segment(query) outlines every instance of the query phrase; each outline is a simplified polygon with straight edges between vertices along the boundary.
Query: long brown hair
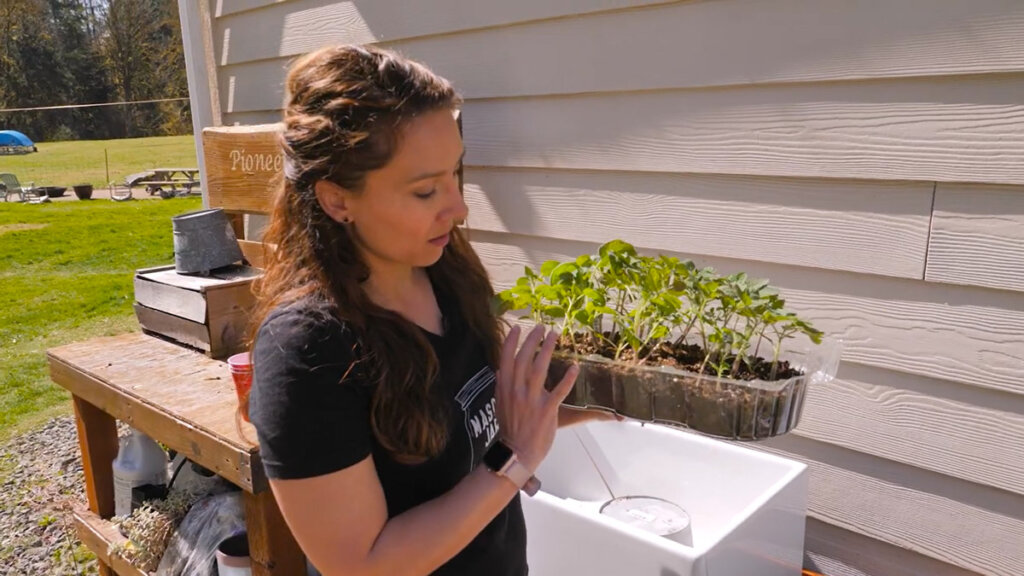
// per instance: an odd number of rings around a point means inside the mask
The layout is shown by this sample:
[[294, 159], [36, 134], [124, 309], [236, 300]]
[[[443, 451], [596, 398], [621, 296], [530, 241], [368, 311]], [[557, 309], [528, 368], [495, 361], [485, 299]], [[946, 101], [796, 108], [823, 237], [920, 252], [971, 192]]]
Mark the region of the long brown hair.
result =
[[[423, 66], [391, 52], [374, 47], [340, 46], [321, 49], [297, 60], [287, 74], [282, 144], [286, 159], [284, 183], [277, 195], [263, 243], [277, 247], [266, 250], [265, 273], [256, 288], [257, 298], [252, 335], [272, 309], [309, 296], [327, 301], [335, 316], [349, 326], [358, 337], [357, 360], [374, 386], [371, 407], [371, 423], [376, 440], [391, 454], [409, 457], [429, 457], [439, 455], [447, 440], [446, 404], [432, 388], [438, 374], [438, 359], [423, 332], [399, 314], [373, 304], [361, 285], [371, 273], [346, 227], [329, 218], [316, 199], [313, 185], [322, 179], [358, 193], [362, 191], [367, 173], [384, 167], [395, 154], [404, 125], [422, 113], [455, 109], [461, 101], [450, 84]], [[439, 261], [427, 269], [434, 286], [456, 304], [471, 336], [481, 341], [491, 367], [497, 366], [501, 336], [498, 320], [489, 307], [494, 290], [482, 265], [461, 228], [456, 228]]]

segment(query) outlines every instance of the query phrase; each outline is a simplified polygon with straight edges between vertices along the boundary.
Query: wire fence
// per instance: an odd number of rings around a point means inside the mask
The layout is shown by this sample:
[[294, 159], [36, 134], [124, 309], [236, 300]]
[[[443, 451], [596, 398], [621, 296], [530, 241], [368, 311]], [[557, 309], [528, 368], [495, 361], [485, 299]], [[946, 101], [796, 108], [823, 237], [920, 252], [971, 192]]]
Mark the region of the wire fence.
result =
[[37, 142], [49, 142], [75, 140], [99, 140], [187, 134], [192, 130], [191, 112], [188, 98], [170, 98], [142, 101], [12, 108], [0, 109], [0, 129], [18, 130]]
[[[0, 149], [0, 172], [15, 174], [21, 182], [48, 187], [71, 187], [81, 184], [91, 184], [98, 194], [122, 191], [135, 174], [164, 170], [163, 180], [179, 180], [187, 177], [184, 172], [166, 173], [167, 169], [195, 169], [198, 164], [187, 100], [179, 99], [83, 106], [79, 105], [0, 110], [0, 129], [13, 129], [22, 132], [35, 142], [35, 147]], [[134, 195], [153, 196], [162, 193], [176, 194], [182, 191], [180, 186], [153, 187], [142, 183], [135, 186]], [[32, 127], [39, 118], [45, 118], [45, 125], [60, 125], [55, 138], [40, 138]], [[189, 186], [189, 192], [198, 192], [199, 186]]]

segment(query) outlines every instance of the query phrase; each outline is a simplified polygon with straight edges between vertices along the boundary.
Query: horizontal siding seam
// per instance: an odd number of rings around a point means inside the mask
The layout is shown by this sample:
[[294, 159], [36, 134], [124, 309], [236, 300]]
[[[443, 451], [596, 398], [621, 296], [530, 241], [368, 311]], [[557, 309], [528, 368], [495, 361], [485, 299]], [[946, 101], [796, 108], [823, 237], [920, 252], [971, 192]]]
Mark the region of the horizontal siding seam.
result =
[[[657, 9], [666, 5], [690, 2], [695, 0], [662, 0], [641, 5], [597, 10], [523, 20], [466, 28], [444, 32], [404, 36], [400, 38], [369, 43], [365, 45], [378, 45], [430, 38], [438, 38], [470, 32], [478, 32], [490, 30], [536, 24], [542, 22], [549, 22], [598, 15], [606, 15], [652, 9]], [[280, 2], [268, 2], [267, 4], [234, 12], [220, 16], [214, 16], [215, 21], [232, 17], [239, 14], [243, 14], [268, 9]]]
[[[890, 76], [868, 75], [854, 76], [846, 78], [836, 78], [801, 80], [768, 80], [751, 82], [651, 88], [611, 89], [581, 92], [542, 92], [530, 94], [465, 98], [465, 102], [484, 102], [539, 99], [577, 98], [587, 96], [606, 96], [679, 92], [702, 92], [736, 90], [747, 88], [785, 88], [803, 86], [823, 86], [866, 85], [874, 83], [891, 83], [899, 81], [960, 80], [968, 81], [978, 78], [1014, 78], [1024, 76], [1024, 69], [1012, 71], [986, 72], [926, 73], [894, 75]], [[260, 64], [279, 60], [286, 62], [300, 57], [304, 54], [259, 58], [226, 64], [218, 64], [218, 72], [236, 67]], [[423, 37], [448, 36], [463, 33], [458, 31]], [[389, 48], [388, 42], [376, 42], [371, 44]], [[394, 49], [401, 53], [400, 46]], [[635, 10], [639, 8], [629, 8], [625, 10]], [[429, 67], [430, 62], [422, 62]]]

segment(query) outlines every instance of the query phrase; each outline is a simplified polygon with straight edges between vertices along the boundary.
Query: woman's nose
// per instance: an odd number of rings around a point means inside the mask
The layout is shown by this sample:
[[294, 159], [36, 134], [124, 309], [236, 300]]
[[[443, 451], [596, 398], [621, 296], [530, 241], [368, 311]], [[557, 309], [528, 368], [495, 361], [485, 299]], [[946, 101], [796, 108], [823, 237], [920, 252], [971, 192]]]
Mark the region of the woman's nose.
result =
[[453, 178], [448, 188], [449, 204], [444, 218], [458, 222], [465, 220], [468, 215], [468, 206], [465, 201], [463, 194], [459, 187], [457, 178]]

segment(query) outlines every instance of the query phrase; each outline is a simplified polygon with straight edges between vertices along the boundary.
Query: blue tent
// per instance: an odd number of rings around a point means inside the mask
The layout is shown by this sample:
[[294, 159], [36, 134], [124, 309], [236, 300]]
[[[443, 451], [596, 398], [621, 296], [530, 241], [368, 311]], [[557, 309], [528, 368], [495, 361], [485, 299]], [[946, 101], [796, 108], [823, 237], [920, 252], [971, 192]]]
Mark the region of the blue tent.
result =
[[30, 147], [34, 145], [31, 139], [18, 131], [10, 130], [0, 130], [0, 146], [21, 146]]

